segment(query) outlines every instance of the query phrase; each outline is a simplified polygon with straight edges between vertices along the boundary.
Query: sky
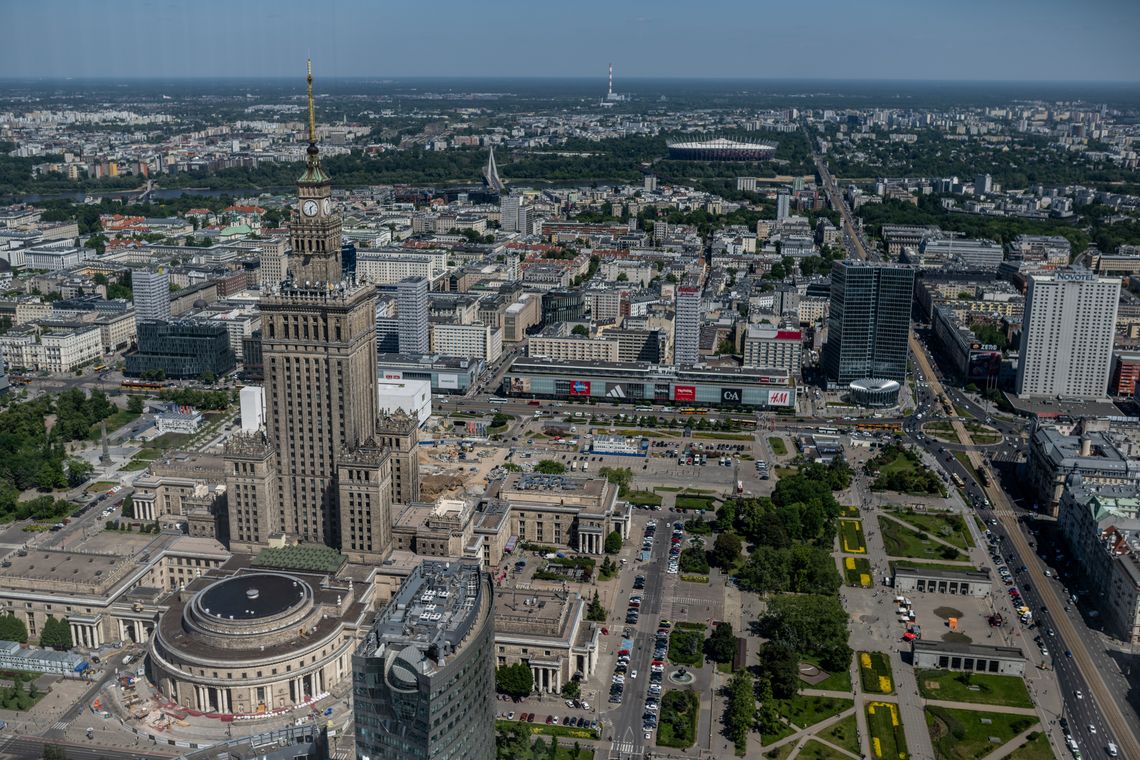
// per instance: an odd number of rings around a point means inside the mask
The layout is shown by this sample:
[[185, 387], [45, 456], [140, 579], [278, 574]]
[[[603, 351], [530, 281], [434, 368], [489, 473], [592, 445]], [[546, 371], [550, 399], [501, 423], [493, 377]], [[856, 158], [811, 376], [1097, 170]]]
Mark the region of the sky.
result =
[[0, 27], [5, 30], [0, 78], [151, 78], [288, 77], [303, 73], [305, 56], [312, 55], [317, 77], [605, 77], [607, 63], [613, 62], [616, 76], [771, 79], [1140, 81], [1140, 0], [687, 0], [528, 0], [6, 0], [0, 0]]

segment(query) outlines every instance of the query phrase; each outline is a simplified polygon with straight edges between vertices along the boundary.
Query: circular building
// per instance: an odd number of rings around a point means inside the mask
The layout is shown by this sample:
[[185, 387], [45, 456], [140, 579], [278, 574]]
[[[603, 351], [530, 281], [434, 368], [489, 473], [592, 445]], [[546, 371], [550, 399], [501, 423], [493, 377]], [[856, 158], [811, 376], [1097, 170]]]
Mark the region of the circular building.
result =
[[897, 381], [878, 378], [865, 378], [849, 383], [849, 392], [850, 400], [861, 406], [875, 408], [883, 408], [897, 406], [901, 386]]
[[346, 588], [330, 587], [323, 577], [277, 572], [250, 571], [217, 580], [202, 579], [178, 596], [163, 616], [151, 640], [147, 673], [160, 692], [188, 710], [211, 714], [255, 714], [290, 708], [319, 697], [350, 672], [352, 651], [356, 643], [355, 624], [347, 622], [361, 616], [363, 606], [355, 602], [351, 585]]
[[753, 161], [766, 160], [774, 157], [776, 145], [761, 143], [747, 143], [721, 138], [714, 139], [695, 141], [681, 141], [667, 143], [669, 158], [679, 160], [730, 161]]

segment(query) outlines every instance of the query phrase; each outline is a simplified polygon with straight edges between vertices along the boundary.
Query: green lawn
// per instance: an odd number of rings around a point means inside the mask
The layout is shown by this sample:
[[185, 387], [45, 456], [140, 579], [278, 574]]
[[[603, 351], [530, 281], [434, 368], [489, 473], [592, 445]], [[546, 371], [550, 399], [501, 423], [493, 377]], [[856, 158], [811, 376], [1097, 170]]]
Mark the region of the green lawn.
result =
[[750, 434], [707, 432], [694, 432], [692, 437], [703, 439], [742, 441], [752, 441], [754, 437]]
[[781, 479], [787, 477], [791, 477], [799, 473], [799, 467], [775, 467], [774, 469], [777, 479]]
[[1046, 734], [1035, 732], [1019, 747], [1007, 756], [1010, 760], [1056, 760]]
[[768, 442], [774, 455], [779, 456], [785, 456], [787, 453], [786, 445], [782, 438], [774, 436], [768, 438]]
[[761, 733], [761, 745], [766, 746], [771, 744], [794, 733], [794, 729], [785, 724], [781, 724], [775, 733]]
[[627, 494], [627, 499], [631, 504], [645, 506], [660, 506], [662, 503], [662, 497], [655, 493], [647, 491], [632, 491]]
[[974, 541], [962, 516], [953, 513], [939, 512], [922, 513], [906, 510], [891, 513], [896, 517], [942, 540], [952, 544], [961, 549], [967, 549], [974, 546]]
[[816, 696], [806, 696], [801, 694], [787, 700], [777, 700], [777, 709], [780, 715], [794, 724], [802, 728], [809, 727], [851, 708], [854, 704], [853, 700]]
[[680, 494], [676, 498], [675, 504], [677, 509], [686, 510], [713, 510], [715, 501], [714, 497]]
[[856, 715], [854, 713], [824, 731], [818, 732], [820, 737], [840, 747], [848, 750], [856, 754], [860, 754]]
[[976, 703], [1017, 707], [1032, 707], [1033, 704], [1022, 678], [1015, 676], [973, 673], [958, 673], [941, 670], [917, 670], [916, 677], [921, 694], [928, 699]]
[[843, 518], [859, 518], [860, 514], [857, 506], [851, 505], [841, 505], [840, 508], [839, 516]]
[[795, 760], [847, 760], [848, 756], [814, 740], [807, 740], [797, 755]]
[[696, 735], [700, 701], [696, 692], [685, 690], [670, 690], [665, 692], [661, 702], [660, 717], [657, 738], [657, 745], [678, 748], [688, 748], [694, 744]]
[[867, 549], [863, 531], [863, 525], [861, 520], [841, 519], [839, 525], [840, 548], [844, 553], [865, 554]]
[[1015, 715], [927, 706], [924, 711], [936, 757], [940, 760], [977, 760], [986, 756], [1014, 737], [1038, 723], [1036, 716]]
[[843, 565], [843, 573], [846, 581], [850, 586], [865, 588], [870, 588], [874, 586], [874, 580], [871, 565], [868, 559], [861, 557], [854, 557], [848, 556], [841, 558]]
[[[140, 416], [140, 413], [126, 410], [118, 410], [105, 420], [107, 432], [109, 436], [122, 427], [132, 422]], [[88, 438], [93, 441], [100, 441], [102, 433], [101, 430], [101, 425], [93, 425]]]
[[939, 544], [880, 514], [878, 521], [880, 530], [888, 556], [934, 560], [963, 560], [967, 557], [952, 547]]
[[[829, 673], [825, 679], [817, 684], [810, 686], [804, 681], [805, 688], [809, 687], [823, 690], [836, 691], [850, 693], [852, 688], [850, 673], [848, 669], [844, 668], [843, 670], [833, 673]], [[818, 658], [810, 655], [801, 655], [801, 660], [822, 669]]]
[[909, 756], [906, 750], [905, 734], [899, 718], [898, 707], [892, 702], [869, 702], [866, 708], [869, 734], [873, 757], [885, 760], [905, 760]]
[[895, 472], [901, 472], [908, 473], [916, 470], [916, 465], [908, 458], [904, 455], [900, 453], [890, 461], [880, 466], [878, 470], [881, 475], [891, 474]]
[[769, 760], [785, 760], [791, 755], [795, 748], [797, 742], [790, 742], [765, 753], [763, 756]]
[[864, 692], [883, 694], [893, 694], [895, 690], [891, 666], [887, 654], [880, 652], [858, 652], [860, 678]]
[[964, 451], [959, 450], [953, 452], [954, 458], [958, 460], [972, 477], [977, 478], [974, 467], [970, 461], [968, 454]]
[[[582, 728], [574, 728], [559, 725], [533, 724], [526, 724], [531, 734], [536, 735], [558, 736], [562, 739], [587, 739], [599, 739], [598, 732], [590, 729]], [[496, 720], [496, 728], [500, 728], [520, 725], [520, 721]]]

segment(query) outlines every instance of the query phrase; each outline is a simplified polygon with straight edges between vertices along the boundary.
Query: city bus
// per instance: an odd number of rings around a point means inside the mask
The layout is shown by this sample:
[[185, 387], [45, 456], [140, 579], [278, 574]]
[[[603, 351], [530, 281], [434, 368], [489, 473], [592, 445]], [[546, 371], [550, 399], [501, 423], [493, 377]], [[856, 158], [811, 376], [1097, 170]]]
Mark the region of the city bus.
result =
[[952, 473], [951, 477], [954, 483], [960, 488], [964, 488], [965, 484], [961, 476], [956, 473]]
[[818, 433], [822, 435], [838, 435], [840, 431], [834, 427], [819, 427], [817, 430]]
[[488, 403], [493, 404], [505, 404], [509, 403], [509, 399], [498, 397], [492, 397], [488, 399]]

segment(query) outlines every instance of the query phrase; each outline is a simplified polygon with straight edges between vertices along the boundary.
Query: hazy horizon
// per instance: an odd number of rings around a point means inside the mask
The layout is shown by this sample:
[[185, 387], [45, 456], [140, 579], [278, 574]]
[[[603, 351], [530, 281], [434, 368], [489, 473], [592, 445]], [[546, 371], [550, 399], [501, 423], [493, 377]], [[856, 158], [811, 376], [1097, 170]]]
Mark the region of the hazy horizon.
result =
[[692, 3], [670, 0], [619, 3], [583, 0], [572, 7], [506, 0], [490, 3], [439, 0], [428, 8], [363, 0], [330, 0], [321, 4], [296, 0], [203, 0], [157, 3], [152, 0], [40, 0], [35, 3], [7, 3], [0, 14], [11, 33], [0, 71], [16, 80], [105, 79], [290, 78], [303, 75], [305, 57], [312, 55], [316, 75], [323, 79], [451, 77], [496, 78], [518, 76], [520, 70], [537, 79], [605, 78], [607, 65], [614, 63], [616, 80], [667, 79], [773, 81], [802, 80], [961, 82], [1140, 82], [1140, 46], [1135, 44], [1134, 30], [1140, 27], [1140, 4], [1126, 0], [1090, 0], [1079, 5], [1063, 0], [967, 0], [932, 7], [903, 0], [852, 3], [847, 0], [818, 0], [807, 10], [781, 3], [706, 0], [695, 13]]

